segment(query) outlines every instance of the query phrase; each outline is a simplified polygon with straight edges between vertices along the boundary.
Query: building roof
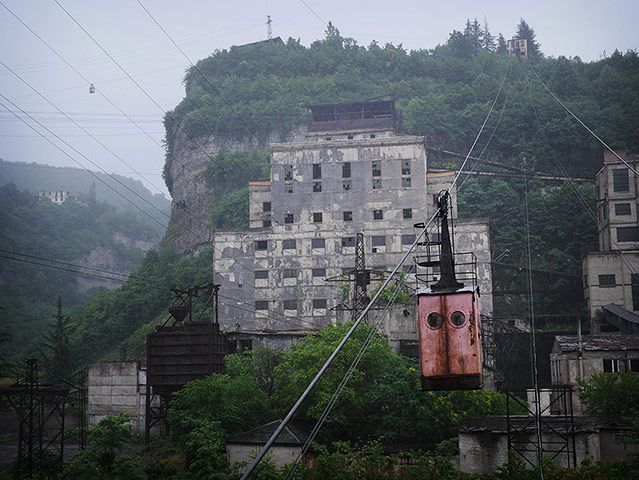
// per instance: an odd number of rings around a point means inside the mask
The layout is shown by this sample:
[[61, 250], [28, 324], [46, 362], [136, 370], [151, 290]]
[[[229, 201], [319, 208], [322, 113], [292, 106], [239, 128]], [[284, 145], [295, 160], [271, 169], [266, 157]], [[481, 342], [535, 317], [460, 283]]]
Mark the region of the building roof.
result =
[[630, 323], [639, 325], [639, 315], [636, 314], [618, 305], [613, 304], [609, 304], [602, 307], [603, 310]]
[[[262, 445], [266, 443], [281, 423], [282, 419], [279, 419], [255, 428], [251, 430], [234, 435], [229, 439], [228, 443], [237, 444]], [[294, 422], [289, 422], [275, 441], [274, 445], [300, 446], [305, 444], [310, 434], [298, 424]]]
[[[588, 335], [582, 336], [581, 347], [583, 351], [614, 351], [639, 350], [639, 334], [613, 334], [609, 335]], [[562, 335], [555, 337], [553, 353], [577, 351], [579, 347], [579, 337], [574, 335], [567, 336]]]

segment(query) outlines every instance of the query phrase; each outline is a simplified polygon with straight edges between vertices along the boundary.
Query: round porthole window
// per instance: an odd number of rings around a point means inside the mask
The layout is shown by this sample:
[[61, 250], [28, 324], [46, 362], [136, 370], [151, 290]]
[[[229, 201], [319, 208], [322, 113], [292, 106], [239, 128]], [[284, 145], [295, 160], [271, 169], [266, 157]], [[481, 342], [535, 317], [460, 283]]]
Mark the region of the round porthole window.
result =
[[464, 325], [466, 318], [464, 314], [460, 311], [456, 311], [451, 314], [451, 315], [450, 319], [452, 324], [456, 327], [461, 327]]
[[443, 323], [443, 319], [442, 317], [439, 313], [433, 312], [428, 315], [427, 320], [427, 324], [431, 329], [435, 329], [440, 328]]

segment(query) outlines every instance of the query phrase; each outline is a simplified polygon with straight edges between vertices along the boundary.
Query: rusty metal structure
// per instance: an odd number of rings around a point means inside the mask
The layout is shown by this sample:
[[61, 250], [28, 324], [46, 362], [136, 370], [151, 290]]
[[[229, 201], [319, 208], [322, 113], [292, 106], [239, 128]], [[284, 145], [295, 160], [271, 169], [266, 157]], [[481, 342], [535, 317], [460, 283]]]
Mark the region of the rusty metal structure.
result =
[[13, 384], [0, 389], [0, 393], [8, 402], [18, 415], [18, 449], [14, 472], [14, 478], [18, 479], [26, 478], [31, 480], [48, 468], [56, 468], [55, 464], [51, 465], [47, 460], [45, 452], [53, 452], [58, 467], [62, 464], [64, 452], [65, 418], [69, 390], [65, 388], [60, 388], [40, 380], [37, 359], [28, 359], [26, 362], [24, 376]]
[[[416, 276], [417, 281], [419, 353], [422, 384], [422, 390], [459, 390], [481, 388], [483, 381], [483, 368], [480, 318], [476, 272], [476, 259], [472, 253], [455, 254], [448, 223], [449, 193], [443, 190], [438, 196], [439, 238], [425, 239], [421, 244], [422, 249], [414, 257], [418, 270]], [[417, 224], [417, 228], [424, 228], [424, 224]]]
[[[147, 366], [145, 431], [147, 443], [153, 429], [166, 429], [166, 420], [167, 406], [170, 395], [190, 381], [224, 371], [224, 357], [227, 352], [227, 339], [225, 334], [220, 331], [218, 319], [218, 295], [219, 285], [208, 283], [202, 286], [192, 287], [184, 291], [174, 289], [175, 297], [173, 305], [169, 309], [173, 324], [159, 326], [147, 336]], [[193, 321], [193, 299], [200, 296], [207, 296], [202, 311]], [[212, 318], [201, 320], [207, 308], [212, 308], [213, 312]]]

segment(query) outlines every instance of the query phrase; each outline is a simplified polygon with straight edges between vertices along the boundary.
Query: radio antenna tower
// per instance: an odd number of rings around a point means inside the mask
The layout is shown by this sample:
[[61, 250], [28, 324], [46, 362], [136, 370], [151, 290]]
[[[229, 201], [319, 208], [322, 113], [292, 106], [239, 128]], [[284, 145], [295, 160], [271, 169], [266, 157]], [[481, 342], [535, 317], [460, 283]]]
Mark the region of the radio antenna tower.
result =
[[269, 15], [267, 15], [267, 36], [268, 40], [271, 40], [272, 38], [272, 23], [271, 16]]

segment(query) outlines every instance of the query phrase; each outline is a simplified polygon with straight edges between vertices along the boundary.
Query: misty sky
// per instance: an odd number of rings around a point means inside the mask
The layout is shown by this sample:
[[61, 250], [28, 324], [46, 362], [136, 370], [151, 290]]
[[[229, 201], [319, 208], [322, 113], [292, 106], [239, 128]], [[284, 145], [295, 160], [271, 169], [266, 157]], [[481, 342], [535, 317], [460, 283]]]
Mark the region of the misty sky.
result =
[[[162, 112], [173, 109], [183, 96], [182, 78], [188, 63], [134, 0], [57, 0], [103, 46], [161, 107], [155, 106], [52, 0], [0, 0], [24, 22], [68, 60], [107, 97], [135, 120], [155, 141], [147, 137], [98, 94], [89, 95], [89, 85], [65, 65], [0, 4], [0, 61], [12, 69], [47, 99], [94, 135], [118, 156], [141, 174], [143, 182], [153, 192], [167, 192], [160, 175], [164, 162]], [[467, 18], [486, 19], [492, 33], [511, 37], [521, 16], [535, 29], [543, 52], [548, 56], [579, 56], [585, 61], [597, 60], [616, 49], [623, 51], [639, 47], [639, 0], [537, 0], [532, 2], [452, 0], [444, 1], [399, 0], [394, 2], [366, 1], [304, 0], [314, 13], [300, 0], [236, 0], [231, 2], [194, 0], [140, 0], [194, 62], [217, 50], [266, 38], [266, 14], [272, 15], [273, 36], [300, 38], [305, 45], [323, 37], [326, 26], [322, 21], [333, 21], [343, 36], [355, 38], [361, 46], [372, 42], [401, 44], [408, 49], [431, 48], [446, 41], [452, 29], [462, 29]], [[0, 93], [27, 112], [105, 171], [140, 178], [133, 170], [86, 135], [0, 63]], [[0, 158], [6, 160], [77, 166], [100, 170], [64, 144], [60, 144], [78, 163], [62, 153], [0, 106]], [[34, 123], [38, 131], [49, 134]], [[0, 103], [10, 106], [1, 96]]]

